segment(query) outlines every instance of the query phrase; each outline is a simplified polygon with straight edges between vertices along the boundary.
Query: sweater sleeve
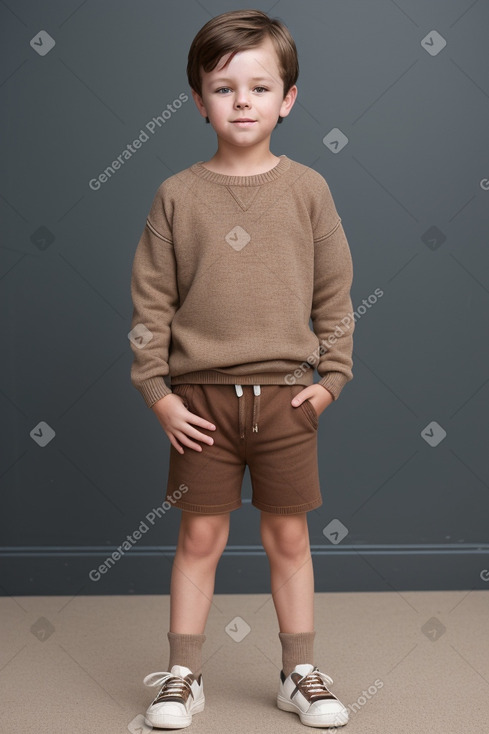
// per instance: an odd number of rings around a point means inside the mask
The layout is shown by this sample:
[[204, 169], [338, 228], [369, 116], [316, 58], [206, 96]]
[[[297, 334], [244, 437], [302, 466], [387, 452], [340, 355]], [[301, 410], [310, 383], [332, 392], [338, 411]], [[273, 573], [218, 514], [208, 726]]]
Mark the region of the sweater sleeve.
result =
[[134, 359], [131, 368], [131, 382], [141, 393], [148, 408], [172, 391], [165, 383], [164, 377], [169, 375], [169, 354], [171, 335], [171, 323], [179, 302], [175, 256], [171, 236], [171, 225], [164, 209], [161, 186], [155, 197], [135, 253], [132, 269], [131, 288], [133, 311], [131, 330], [129, 337]]
[[319, 383], [329, 391], [336, 400], [345, 384], [353, 378], [352, 367], [353, 332], [355, 324], [350, 293], [353, 276], [353, 268], [351, 254], [345, 233], [331, 196], [329, 188], [323, 178], [324, 184], [321, 188], [321, 193], [317, 208], [318, 213], [314, 228], [314, 287], [311, 317], [314, 331], [319, 341], [319, 361], [316, 368], [320, 377]]

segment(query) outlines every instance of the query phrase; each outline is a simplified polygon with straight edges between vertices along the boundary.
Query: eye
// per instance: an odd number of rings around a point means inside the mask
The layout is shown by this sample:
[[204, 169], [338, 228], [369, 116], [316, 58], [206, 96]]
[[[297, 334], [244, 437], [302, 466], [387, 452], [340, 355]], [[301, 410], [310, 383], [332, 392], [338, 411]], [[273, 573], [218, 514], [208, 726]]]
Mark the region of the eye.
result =
[[[230, 91], [230, 88], [228, 87], [222, 87], [215, 90], [216, 95], [217, 94], [221, 92], [226, 92]], [[268, 89], [262, 86], [258, 86], [253, 89], [257, 90], [261, 90], [264, 92], [268, 91]]]

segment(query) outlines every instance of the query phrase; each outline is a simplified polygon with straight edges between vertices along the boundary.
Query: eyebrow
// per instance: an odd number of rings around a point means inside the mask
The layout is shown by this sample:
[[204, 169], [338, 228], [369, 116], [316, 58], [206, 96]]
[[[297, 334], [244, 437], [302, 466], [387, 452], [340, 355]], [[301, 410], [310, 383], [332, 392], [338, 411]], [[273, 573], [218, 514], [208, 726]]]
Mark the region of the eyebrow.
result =
[[[257, 82], [258, 81], [265, 81], [269, 83], [273, 83], [273, 79], [269, 77], [262, 76], [260, 77], [255, 77], [251, 78], [251, 81]], [[232, 79], [225, 77], [220, 77], [217, 79], [213, 80], [212, 84], [213, 83], [217, 83], [226, 82], [232, 81]]]

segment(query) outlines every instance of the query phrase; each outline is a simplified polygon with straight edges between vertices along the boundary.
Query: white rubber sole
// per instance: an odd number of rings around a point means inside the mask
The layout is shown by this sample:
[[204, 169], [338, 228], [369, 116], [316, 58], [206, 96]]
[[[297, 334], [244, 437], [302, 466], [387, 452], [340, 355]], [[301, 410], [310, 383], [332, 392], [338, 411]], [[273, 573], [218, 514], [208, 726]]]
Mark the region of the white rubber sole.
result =
[[279, 694], [277, 697], [277, 705], [279, 709], [291, 712], [298, 714], [301, 722], [306, 725], [316, 727], [335, 727], [345, 725], [348, 721], [348, 712], [346, 709], [344, 712], [318, 715], [304, 713], [299, 707], [289, 700], [283, 697]]
[[160, 728], [167, 728], [171, 729], [184, 728], [188, 726], [192, 723], [192, 715], [204, 711], [205, 697], [203, 697], [191, 707], [189, 714], [185, 716], [177, 716], [170, 714], [160, 713], [150, 714], [146, 713], [145, 718], [145, 723], [151, 727]]

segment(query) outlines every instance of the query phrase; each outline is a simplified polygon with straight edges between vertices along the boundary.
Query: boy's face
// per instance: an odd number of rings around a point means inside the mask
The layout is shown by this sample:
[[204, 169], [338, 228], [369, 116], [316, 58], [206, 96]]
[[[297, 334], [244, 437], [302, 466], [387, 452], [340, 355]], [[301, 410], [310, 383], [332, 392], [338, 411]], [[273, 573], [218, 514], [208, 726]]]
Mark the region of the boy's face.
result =
[[[231, 54], [224, 55], [213, 71], [207, 73], [202, 71], [202, 97], [192, 90], [192, 95], [199, 110], [203, 117], [208, 117], [212, 126], [221, 140], [240, 147], [248, 147], [256, 144], [269, 137], [277, 123], [279, 116], [286, 117], [293, 106], [297, 93], [297, 86], [293, 86], [284, 99], [284, 86], [279, 72], [277, 55], [271, 39], [267, 38], [260, 46], [237, 53], [226, 67], [222, 68]], [[244, 119], [254, 121], [247, 123], [236, 122]]]

